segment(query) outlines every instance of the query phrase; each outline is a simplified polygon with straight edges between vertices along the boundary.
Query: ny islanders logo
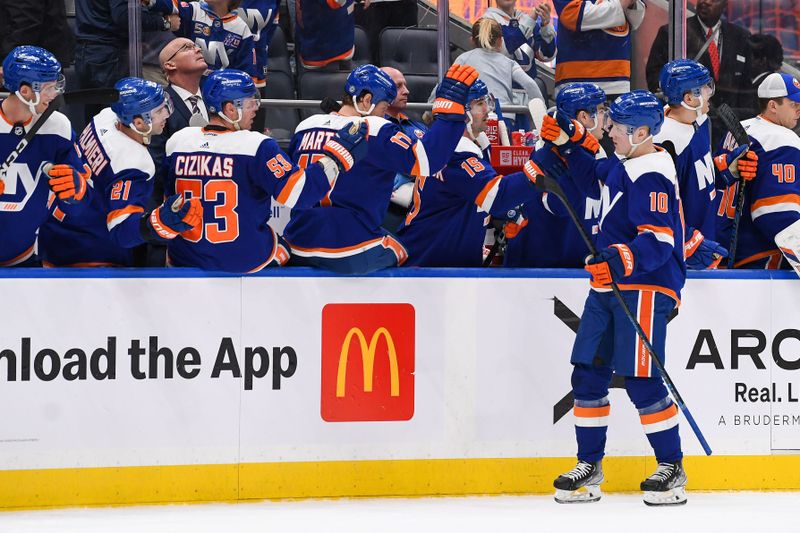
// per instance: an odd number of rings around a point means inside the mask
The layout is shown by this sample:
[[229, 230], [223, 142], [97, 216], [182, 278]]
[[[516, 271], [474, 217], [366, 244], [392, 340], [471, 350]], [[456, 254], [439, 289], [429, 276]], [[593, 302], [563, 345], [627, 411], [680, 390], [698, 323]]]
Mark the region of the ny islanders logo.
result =
[[327, 304], [322, 312], [321, 417], [328, 422], [367, 421], [410, 421], [414, 413], [415, 327], [415, 310], [411, 304], [403, 303], [381, 304]]
[[35, 192], [43, 172], [42, 170], [46, 162], [42, 162], [34, 174], [26, 163], [15, 163], [10, 164], [5, 174], [0, 177], [4, 184], [4, 190], [0, 204], [0, 211], [5, 212], [19, 212], [23, 210]]

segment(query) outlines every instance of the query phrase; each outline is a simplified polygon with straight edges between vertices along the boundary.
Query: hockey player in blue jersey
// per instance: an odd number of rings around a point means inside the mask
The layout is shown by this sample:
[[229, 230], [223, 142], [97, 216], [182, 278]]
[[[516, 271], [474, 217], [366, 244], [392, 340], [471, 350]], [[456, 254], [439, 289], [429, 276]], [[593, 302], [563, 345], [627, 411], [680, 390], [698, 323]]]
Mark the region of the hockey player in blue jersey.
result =
[[578, 464], [555, 480], [556, 500], [560, 503], [597, 501], [601, 495], [599, 485], [604, 479], [602, 467], [610, 408], [608, 389], [613, 373], [624, 377], [626, 392], [638, 411], [642, 425], [658, 462], [657, 472], [641, 483], [645, 504], [668, 505], [686, 503], [686, 477], [682, 464], [683, 457], [678, 429], [678, 411], [652, 361], [609, 286], [612, 280], [617, 283], [628, 306], [633, 312], [652, 345], [663, 360], [668, 316], [678, 304], [685, 277], [683, 254], [683, 227], [675, 166], [670, 155], [653, 144], [653, 136], [658, 134], [664, 119], [662, 104], [648, 91], [634, 91], [618, 97], [611, 105], [607, 115], [609, 134], [622, 163], [611, 166], [603, 177], [600, 228], [596, 241], [599, 254], [588, 258], [586, 268], [592, 276], [591, 289], [585, 303], [571, 358]]
[[314, 208], [294, 211], [283, 235], [292, 247], [293, 263], [320, 267], [347, 274], [362, 274], [392, 266], [402, 265], [407, 258], [407, 250], [380, 226], [393, 190], [395, 173], [399, 172], [416, 176], [433, 176], [446, 165], [464, 132], [465, 112], [469, 89], [478, 77], [475, 69], [465, 65], [453, 65], [437, 88], [433, 109], [434, 121], [429, 130], [421, 139], [411, 138], [397, 125], [383, 118], [388, 106], [396, 97], [396, 87], [389, 75], [372, 65], [362, 65], [351, 72], [346, 81], [342, 107], [337, 114], [323, 114], [310, 117], [298, 126], [289, 148], [294, 159], [302, 166], [319, 158], [325, 140], [356, 116], [368, 125], [367, 156], [349, 171], [340, 175], [328, 195]]
[[[87, 193], [90, 174], [75, 143], [75, 135], [67, 117], [55, 110], [12, 164], [0, 170], [0, 267], [39, 265], [34, 252], [37, 230], [47, 220], [49, 204], [69, 212], [82, 209]], [[61, 73], [61, 66], [53, 54], [44, 49], [32, 46], [21, 46], [12, 50], [3, 61], [4, 85], [12, 94], [0, 103], [0, 162], [5, 161], [35, 122], [50, 104], [64, 90], [64, 77]]]
[[405, 266], [450, 267], [481, 267], [483, 260], [483, 246], [488, 215], [505, 217], [507, 212], [541, 194], [535, 187], [535, 177], [542, 172], [531, 160], [526, 163], [523, 170], [506, 176], [497, 175], [475, 139], [488, 127], [486, 123], [490, 110], [494, 110], [494, 103], [485, 84], [479, 79], [470, 87], [467, 110], [468, 120], [462, 137], [446, 167], [434, 175], [416, 177], [411, 209], [397, 235], [409, 254]]
[[256, 60], [257, 55], [254, 46], [254, 36], [251, 32], [246, 21], [239, 17], [234, 11], [239, 6], [239, 0], [205, 0], [188, 2], [183, 0], [142, 0], [152, 9], [165, 15], [176, 14], [180, 16], [180, 25], [178, 31], [174, 32], [176, 36], [190, 38], [200, 47], [210, 70], [216, 70], [229, 68], [242, 70], [249, 74], [258, 86], [263, 86], [265, 81], [263, 73], [258, 70]]
[[198, 200], [184, 202], [182, 197], [175, 195], [148, 213], [146, 208], [153, 189], [154, 164], [146, 147], [151, 137], [161, 133], [172, 110], [169, 97], [161, 86], [151, 81], [131, 77], [120, 80], [115, 86], [119, 93], [119, 101], [98, 113], [80, 135], [79, 145], [91, 169], [93, 194], [89, 207], [79, 213], [66, 213], [57, 207], [48, 221], [40, 230], [39, 245], [44, 265], [54, 267], [133, 266], [133, 248], [147, 242], [162, 244], [178, 237], [180, 233], [198, 226], [202, 218], [202, 207]]
[[[600, 185], [597, 177], [598, 165], [608, 163], [606, 156], [595, 136], [603, 136], [602, 130], [606, 95], [597, 85], [586, 83], [572, 83], [564, 86], [557, 95], [555, 117], [546, 116], [542, 128], [543, 139], [539, 142], [532, 158], [547, 174], [557, 179], [572, 205], [584, 220], [584, 227], [589, 235], [596, 235], [600, 203]], [[508, 239], [504, 267], [570, 268], [582, 267], [588, 250], [579, 233], [568, 218], [567, 212], [559, 199], [547, 193], [543, 193], [521, 207], [525, 220], [520, 224], [510, 223], [505, 227]], [[572, 133], [567, 136], [561, 125]]]
[[727, 250], [715, 240], [715, 170], [711, 152], [711, 128], [708, 114], [710, 98], [714, 95], [714, 83], [710, 73], [706, 67], [690, 59], [680, 59], [665, 64], [660, 73], [660, 87], [668, 105], [665, 111], [665, 120], [661, 130], [654, 138], [654, 142], [663, 145], [675, 154], [678, 180], [686, 228], [685, 235], [685, 252], [687, 268], [697, 270], [714, 269], [727, 254]]
[[165, 189], [203, 202], [203, 224], [168, 245], [168, 261], [169, 265], [244, 273], [255, 272], [269, 266], [284, 265], [289, 259], [289, 248], [268, 224], [271, 211], [271, 197], [289, 208], [310, 207], [326, 194], [341, 172], [350, 169], [366, 151], [365, 141], [366, 125], [348, 121], [320, 145], [320, 157], [304, 168], [295, 166], [274, 140], [258, 132], [249, 131], [260, 102], [255, 85], [245, 72], [230, 69], [213, 72], [202, 86], [203, 99], [209, 109], [210, 123], [205, 127], [187, 127], [174, 134], [167, 143], [164, 165]]
[[[718, 240], [729, 242], [735, 212], [738, 186], [745, 181], [744, 205], [738, 231], [738, 245], [734, 251], [735, 268], [779, 269], [791, 265], [800, 273], [800, 181], [796, 176], [800, 167], [800, 138], [792, 131], [800, 118], [800, 82], [788, 74], [774, 73], [766, 77], [758, 88], [758, 94], [761, 112], [758, 116], [742, 122], [752, 143], [751, 150], [757, 155], [755, 177], [750, 182], [742, 169], [744, 162], [750, 162], [744, 157], [738, 160], [738, 171], [744, 181], [738, 180], [723, 168], [721, 174], [727, 183], [717, 214]], [[737, 147], [730, 133], [724, 142], [725, 150], [716, 160], [726, 157], [733, 161], [746, 147]]]

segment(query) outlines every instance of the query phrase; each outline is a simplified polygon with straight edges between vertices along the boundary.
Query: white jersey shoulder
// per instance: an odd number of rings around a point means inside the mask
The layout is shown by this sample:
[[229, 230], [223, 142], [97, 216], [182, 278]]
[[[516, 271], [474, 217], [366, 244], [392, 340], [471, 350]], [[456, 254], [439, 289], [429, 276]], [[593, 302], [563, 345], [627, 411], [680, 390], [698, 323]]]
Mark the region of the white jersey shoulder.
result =
[[187, 127], [180, 130], [171, 136], [166, 145], [166, 155], [169, 156], [174, 153], [185, 153], [204, 152], [216, 154], [254, 156], [263, 142], [270, 138], [258, 132], [242, 130], [220, 132], [199, 127]]
[[484, 156], [483, 153], [480, 149], [476, 144], [476, 143], [466, 137], [462, 137], [459, 141], [455, 150], [455, 153], [462, 155], [468, 154], [469, 155], [473, 155], [482, 160]]
[[93, 118], [94, 127], [99, 141], [108, 157], [112, 172], [117, 175], [125, 170], [140, 170], [147, 174], [149, 180], [155, 174], [155, 165], [147, 149], [141, 144], [135, 141], [117, 129], [117, 115], [109, 108], [105, 108]]
[[658, 151], [638, 157], [632, 159], [628, 159], [623, 162], [626, 172], [632, 182], [636, 182], [642, 175], [647, 174], [657, 173], [662, 175], [675, 186], [677, 187], [677, 172], [671, 156], [664, 149], [659, 149]]
[[771, 151], [783, 147], [792, 148], [800, 150], [800, 137], [791, 130], [758, 116], [741, 122], [749, 136], [756, 140], [763, 147], [765, 151]]
[[653, 137], [653, 141], [657, 143], [663, 143], [667, 141], [671, 142], [675, 147], [676, 155], [681, 155], [690, 144], [695, 132], [693, 124], [686, 124], [668, 116], [666, 116], [661, 129], [659, 133]]
[[300, 122], [296, 128], [295, 132], [296, 134], [310, 129], [320, 129], [338, 130], [357, 119], [357, 117], [346, 117], [341, 115], [330, 113], [332, 114], [321, 114], [313, 115]]

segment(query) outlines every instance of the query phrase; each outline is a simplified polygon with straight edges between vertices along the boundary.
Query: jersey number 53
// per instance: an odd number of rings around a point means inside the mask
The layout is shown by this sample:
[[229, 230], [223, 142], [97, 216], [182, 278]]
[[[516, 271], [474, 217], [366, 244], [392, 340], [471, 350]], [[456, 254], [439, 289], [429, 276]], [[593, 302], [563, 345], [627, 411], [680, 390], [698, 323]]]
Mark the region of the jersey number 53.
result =
[[214, 220], [182, 234], [183, 238], [191, 242], [198, 242], [203, 238], [213, 244], [232, 242], [239, 237], [239, 219], [236, 210], [238, 203], [238, 184], [234, 181], [226, 179], [215, 179], [204, 182], [200, 179], [177, 178], [175, 184], [176, 192], [183, 194], [185, 198], [199, 198], [204, 204], [204, 210], [208, 211], [211, 203], [216, 203], [213, 208]]

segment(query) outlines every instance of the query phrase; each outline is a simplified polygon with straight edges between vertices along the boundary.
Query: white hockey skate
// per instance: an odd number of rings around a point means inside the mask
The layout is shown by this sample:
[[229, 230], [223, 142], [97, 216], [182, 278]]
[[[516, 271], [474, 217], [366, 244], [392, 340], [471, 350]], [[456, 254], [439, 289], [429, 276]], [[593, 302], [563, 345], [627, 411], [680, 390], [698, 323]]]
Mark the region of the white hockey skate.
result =
[[572, 470], [561, 475], [554, 481], [554, 487], [556, 488], [555, 501], [559, 503], [588, 503], [600, 500], [602, 494], [599, 486], [604, 480], [601, 462], [591, 463], [584, 461], [579, 461], [576, 466]]
[[685, 488], [687, 481], [687, 477], [682, 466], [682, 460], [675, 463], [659, 463], [656, 472], [641, 483], [641, 489], [644, 493], [644, 504], [651, 506], [680, 505], [687, 503], [687, 498]]

